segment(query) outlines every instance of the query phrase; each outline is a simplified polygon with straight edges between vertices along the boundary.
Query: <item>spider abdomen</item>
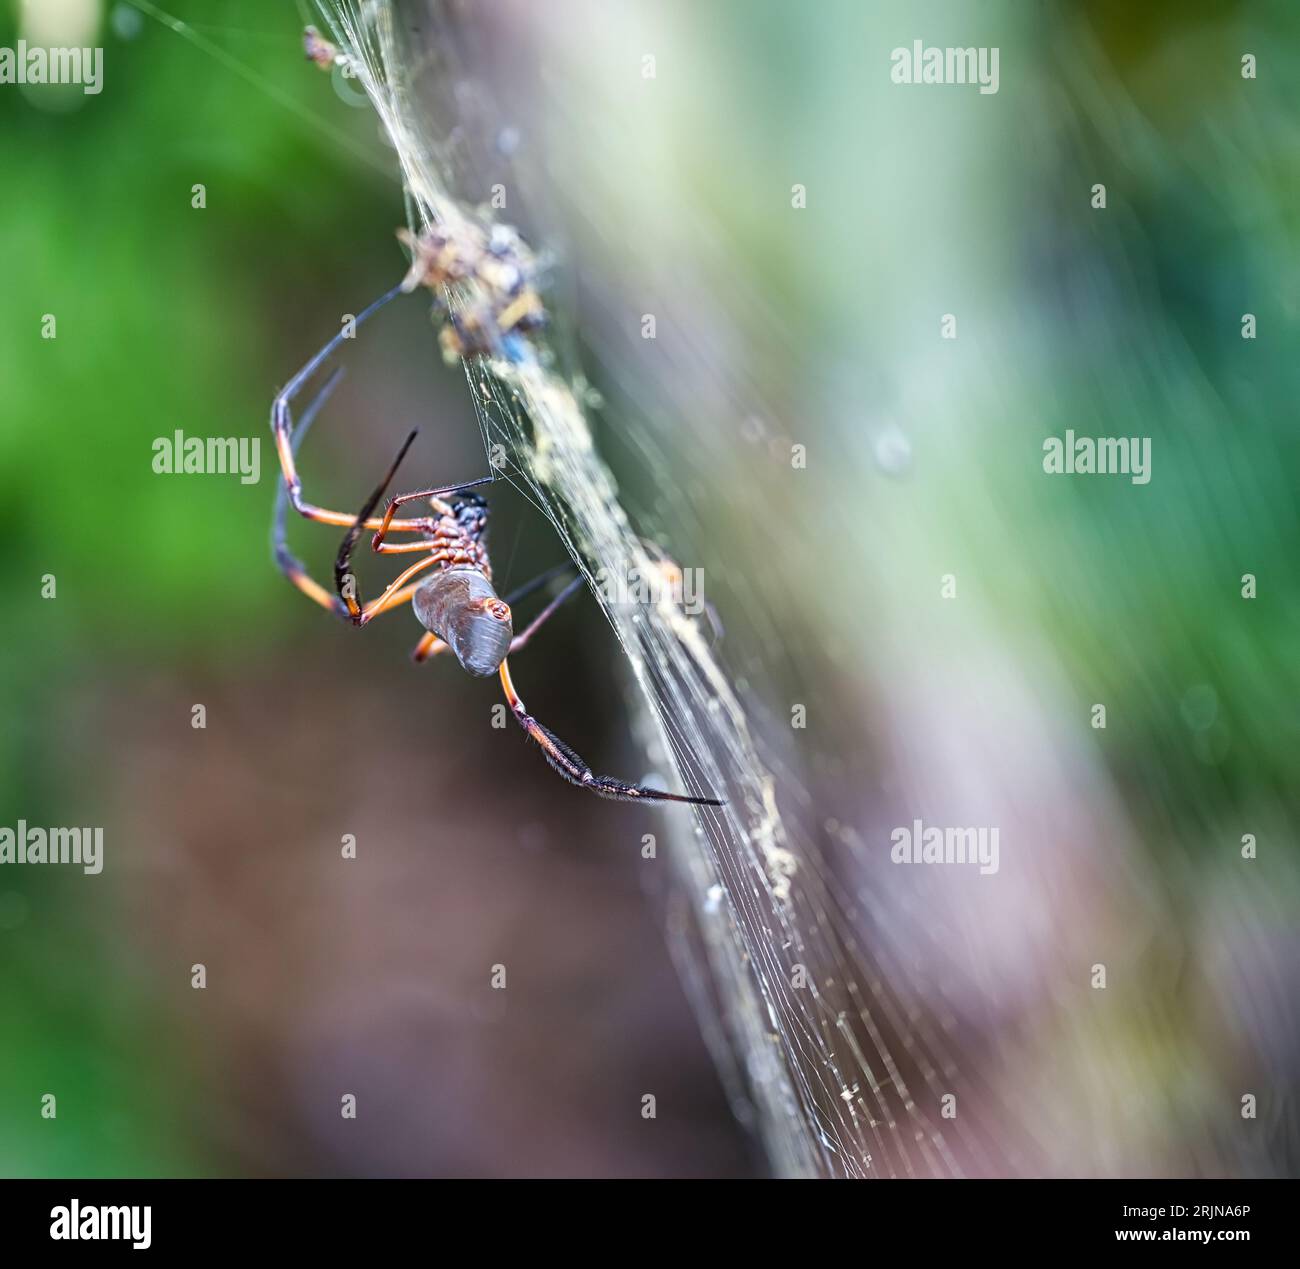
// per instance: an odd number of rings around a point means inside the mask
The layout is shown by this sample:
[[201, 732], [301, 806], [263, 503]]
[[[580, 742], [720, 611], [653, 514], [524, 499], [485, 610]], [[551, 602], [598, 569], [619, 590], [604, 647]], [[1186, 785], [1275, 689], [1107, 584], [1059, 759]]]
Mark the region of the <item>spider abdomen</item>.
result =
[[413, 609], [423, 626], [445, 641], [464, 669], [475, 676], [485, 677], [495, 674], [509, 650], [513, 634], [511, 610], [499, 597], [483, 572], [471, 566], [454, 566], [436, 572], [420, 585], [412, 599]]

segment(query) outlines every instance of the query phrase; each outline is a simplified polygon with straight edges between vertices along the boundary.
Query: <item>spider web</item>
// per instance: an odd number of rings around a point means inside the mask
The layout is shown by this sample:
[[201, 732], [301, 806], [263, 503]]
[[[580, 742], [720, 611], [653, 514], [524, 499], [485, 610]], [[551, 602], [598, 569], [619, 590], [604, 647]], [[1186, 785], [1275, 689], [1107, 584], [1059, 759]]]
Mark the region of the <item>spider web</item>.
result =
[[[765, 749], [707, 628], [665, 594], [654, 603], [623, 601], [596, 577], [647, 576], [659, 563], [621, 502], [614, 478], [594, 446], [582, 377], [565, 375], [556, 352], [537, 339], [518, 360], [466, 360], [463, 366], [486, 446], [500, 472], [545, 515], [589, 583], [620, 644], [634, 687], [629, 701], [650, 760], [673, 768], [683, 787], [724, 797], [727, 804], [664, 817], [675, 895], [668, 907], [669, 943], [739, 1117], [760, 1136], [774, 1171], [787, 1175], [955, 1175], [1001, 1169], [987, 1157], [989, 1137], [968, 1114], [953, 1123], [940, 1119], [941, 1098], [960, 1084], [947, 1018], [916, 1008], [919, 987], [898, 957], [868, 946], [856, 933], [864, 919], [879, 920], [868, 896], [847, 897], [788, 805], [800, 802], [798, 785]], [[431, 0], [316, 0], [325, 29], [346, 55], [388, 134], [400, 165], [411, 229], [472, 223], [490, 227], [489, 214], [465, 202], [479, 99], [465, 91], [472, 82], [456, 7]], [[651, 435], [639, 432], [629, 441], [652, 470], [669, 470]], [[706, 543], [682, 540], [675, 526], [671, 550], [677, 558], [710, 559]], [[446, 298], [452, 307], [474, 304], [473, 287]], [[545, 293], [554, 326], [554, 297]]]

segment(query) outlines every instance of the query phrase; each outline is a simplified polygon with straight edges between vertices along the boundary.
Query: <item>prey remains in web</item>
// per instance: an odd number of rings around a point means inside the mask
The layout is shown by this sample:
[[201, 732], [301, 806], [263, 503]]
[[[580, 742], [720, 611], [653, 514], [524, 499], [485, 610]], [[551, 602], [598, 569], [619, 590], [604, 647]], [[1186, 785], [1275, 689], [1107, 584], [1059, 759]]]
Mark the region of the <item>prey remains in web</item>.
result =
[[[387, 474], [355, 515], [321, 508], [305, 500], [296, 464], [297, 449], [342, 371], [330, 376], [295, 424], [290, 408], [296, 397], [344, 339], [342, 331], [317, 352], [274, 398], [271, 425], [283, 473], [272, 522], [275, 562], [297, 588], [322, 607], [358, 628], [409, 603], [425, 631], [412, 655], [417, 664], [450, 651], [466, 672], [479, 677], [498, 676], [513, 716], [559, 774], [578, 787], [613, 800], [723, 805], [718, 799], [657, 790], [597, 773], [570, 747], [528, 712], [514, 685], [507, 658], [525, 648], [545, 622], [584, 585], [577, 575], [516, 635], [511, 605], [574, 567], [570, 562], [548, 571], [502, 599], [494, 589], [487, 540], [489, 505], [475, 489], [494, 480], [495, 476], [418, 490], [389, 498], [382, 516], [374, 515], [417, 433], [409, 434]], [[396, 297], [424, 285], [440, 297], [447, 287], [473, 280], [476, 302], [455, 311], [440, 301], [436, 310], [444, 319], [439, 338], [448, 361], [482, 356], [514, 360], [526, 355], [528, 334], [542, 325], [546, 313], [534, 287], [532, 257], [516, 233], [502, 226], [489, 233], [467, 221], [455, 228], [435, 225], [417, 237], [402, 229], [398, 235], [412, 252], [412, 266], [405, 279], [358, 315], [357, 326]], [[347, 528], [335, 562], [333, 592], [312, 577], [288, 548], [285, 523], [289, 504], [307, 520]], [[375, 599], [361, 603], [351, 569], [352, 553], [363, 532], [371, 532], [374, 553], [418, 556]], [[398, 519], [397, 509], [426, 499], [430, 514]]]

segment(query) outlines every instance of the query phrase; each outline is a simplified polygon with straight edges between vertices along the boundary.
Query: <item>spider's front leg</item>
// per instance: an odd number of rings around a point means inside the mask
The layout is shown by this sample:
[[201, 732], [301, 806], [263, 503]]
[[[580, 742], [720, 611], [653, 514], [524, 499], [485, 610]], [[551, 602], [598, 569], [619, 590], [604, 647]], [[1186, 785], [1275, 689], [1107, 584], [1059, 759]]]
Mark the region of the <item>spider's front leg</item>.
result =
[[[296, 423], [292, 417], [291, 404], [305, 384], [344, 338], [341, 333], [331, 340], [302, 368], [276, 397], [271, 411], [271, 425], [283, 476], [278, 485], [272, 524], [272, 552], [275, 563], [292, 584], [316, 604], [345, 620], [351, 619], [347, 604], [310, 576], [304, 564], [288, 547], [286, 526], [287, 510], [290, 505], [305, 518], [327, 524], [352, 525], [353, 516], [318, 507], [304, 500], [296, 464], [297, 453], [306, 434], [343, 372], [341, 368], [335, 371], [308, 405]], [[431, 523], [426, 519], [393, 521], [391, 514], [384, 520], [367, 520], [365, 528], [389, 532], [422, 532]], [[366, 308], [357, 319], [358, 324], [401, 292], [399, 287]], [[417, 542], [393, 549], [426, 550], [423, 540]], [[401, 601], [392, 595], [390, 607]]]
[[[296, 467], [296, 452], [307, 427], [300, 424], [295, 430], [291, 410], [292, 403], [307, 382], [343, 341], [345, 334], [341, 331], [330, 340], [302, 367], [275, 397], [271, 412], [271, 427], [282, 471], [283, 487], [290, 503], [298, 513], [308, 519], [341, 527], [351, 525], [353, 517], [347, 513], [325, 509], [306, 501], [302, 495], [302, 482]], [[355, 325], [359, 326], [380, 308], [403, 292], [399, 285], [371, 304], [358, 315]], [[422, 521], [396, 521], [387, 526], [391, 530], [413, 531], [422, 528]], [[335, 374], [309, 408], [307, 415], [317, 409], [337, 378]], [[370, 529], [380, 528], [380, 521], [376, 520], [365, 525]]]
[[[341, 590], [338, 596], [333, 595], [310, 575], [303, 564], [288, 547], [286, 531], [287, 508], [290, 502], [287, 486], [282, 482], [277, 492], [272, 531], [273, 556], [277, 565], [295, 587], [315, 602], [343, 620], [352, 621], [354, 615]], [[341, 368], [332, 374], [296, 425], [291, 440], [291, 447], [295, 452], [343, 372]], [[420, 570], [406, 571], [373, 605], [365, 620], [398, 606], [410, 598], [416, 588], [413, 584], [402, 591], [402, 583]], [[391, 549], [430, 551], [432, 547], [425, 539]], [[428, 522], [408, 522], [423, 528]]]
[[[320, 606], [346, 620], [347, 614], [346, 606], [309, 575], [305, 566], [288, 547], [286, 527], [287, 510], [290, 500], [289, 487], [285, 479], [278, 486], [273, 515], [271, 542], [275, 563], [295, 587]], [[305, 435], [343, 373], [341, 367], [330, 376], [304, 412], [289, 437], [288, 446], [290, 457], [295, 455]]]

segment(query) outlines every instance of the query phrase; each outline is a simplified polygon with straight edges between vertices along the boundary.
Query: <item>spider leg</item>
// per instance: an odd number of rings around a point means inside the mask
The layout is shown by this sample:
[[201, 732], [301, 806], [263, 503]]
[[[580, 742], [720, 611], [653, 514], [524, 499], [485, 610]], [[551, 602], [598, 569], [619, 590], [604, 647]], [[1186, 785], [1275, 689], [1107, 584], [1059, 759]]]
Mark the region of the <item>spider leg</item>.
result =
[[337, 554], [334, 568], [336, 591], [350, 619], [357, 623], [362, 610], [356, 599], [345, 593], [345, 580], [350, 577], [351, 555], [367, 519], [380, 500], [417, 435], [417, 430], [411, 430], [382, 481], [371, 493], [360, 511], [352, 519]]
[[548, 762], [562, 777], [577, 786], [609, 799], [628, 801], [667, 801], [700, 805], [720, 806], [725, 803], [717, 799], [675, 794], [621, 781], [608, 776], [596, 775], [579, 755], [529, 714], [514, 688], [506, 660], [502, 660], [499, 674], [507, 701], [521, 727], [541, 747]]
[[[286, 520], [289, 497], [287, 485], [282, 480], [278, 486], [273, 515], [271, 541], [273, 556], [277, 565], [293, 585], [322, 607], [346, 620], [347, 613], [345, 605], [311, 577], [302, 563], [290, 550], [287, 543]], [[296, 424], [290, 438], [290, 453], [295, 454], [316, 417], [344, 372], [341, 367], [331, 374]]]
[[[271, 412], [271, 427], [282, 469], [283, 481], [290, 503], [300, 515], [319, 522], [341, 526], [350, 526], [355, 518], [347, 513], [328, 510], [305, 501], [301, 494], [302, 483], [296, 467], [296, 442], [290, 406], [304, 385], [343, 341], [345, 335], [340, 331], [306, 363], [275, 397]], [[358, 315], [355, 325], [359, 325], [380, 308], [402, 293], [399, 285], [372, 303]], [[424, 528], [423, 522], [402, 521], [391, 524], [388, 528], [412, 531]], [[377, 519], [366, 525], [367, 530], [381, 527]]]
[[338, 580], [339, 592], [346, 607], [346, 618], [358, 626], [364, 626], [375, 617], [395, 608], [412, 598], [419, 584], [407, 585], [411, 578], [428, 568], [445, 560], [447, 556], [446, 551], [435, 551], [406, 569], [388, 586], [380, 596], [363, 605], [359, 604], [355, 597], [347, 595], [344, 591], [345, 572]]
[[421, 663], [446, 651], [449, 646], [432, 632], [426, 632], [421, 638], [411, 653], [411, 660], [416, 663]]
[[577, 567], [572, 560], [566, 560], [559, 564], [553, 566], [516, 589], [504, 598], [504, 602], [512, 606], [520, 600], [528, 596], [554, 578]]
[[[273, 556], [277, 565], [294, 586], [323, 608], [344, 620], [350, 620], [346, 604], [309, 575], [304, 565], [287, 546], [286, 517], [289, 500], [288, 489], [282, 480], [277, 491], [271, 535]], [[292, 449], [295, 453], [344, 371], [341, 367], [332, 373], [295, 425], [291, 440]], [[385, 603], [384, 612], [411, 597], [415, 588], [411, 587], [403, 596], [394, 595]], [[412, 545], [424, 549], [430, 549], [424, 541]]]
[[404, 572], [386, 589], [380, 597], [366, 605], [361, 611], [361, 615], [356, 624], [365, 625], [374, 617], [395, 609], [409, 601], [419, 588], [421, 583], [417, 582], [404, 586], [403, 581], [442, 559], [442, 553], [421, 561]]
[[585, 578], [580, 574], [571, 581], [533, 620], [522, 632], [514, 637], [510, 645], [510, 654], [521, 650], [538, 630], [566, 601], [579, 592], [585, 583]]
[[413, 430], [406, 439], [382, 481], [371, 494], [353, 521], [340, 547], [335, 563], [335, 578], [336, 590], [345, 610], [346, 617], [358, 626], [366, 624], [375, 616], [404, 602], [414, 593], [415, 587], [405, 586], [409, 580], [425, 569], [447, 558], [448, 552], [432, 541], [422, 544], [429, 554], [403, 571], [378, 598], [363, 606], [347, 591], [346, 582], [350, 577], [351, 555], [369, 516], [383, 495], [418, 432]]
[[[417, 434], [413, 429], [402, 445], [383, 479], [351, 522], [337, 555], [335, 565], [336, 590], [346, 609], [345, 615], [355, 624], [364, 625], [374, 616], [402, 602], [395, 594], [405, 581], [432, 564], [455, 558], [444, 542], [431, 539], [396, 546], [383, 544], [384, 535], [391, 530], [410, 523], [428, 530], [434, 526], [427, 520], [404, 522], [392, 520], [392, 511], [402, 502], [449, 493], [493, 481], [490, 476], [463, 483], [414, 492], [391, 499], [382, 522], [372, 522], [369, 518], [391, 482]], [[345, 581], [350, 575], [352, 553], [361, 534], [372, 523], [380, 523], [372, 545], [377, 552], [430, 551], [429, 556], [404, 571], [386, 590], [380, 598], [363, 607], [345, 592]]]
[[[490, 475], [465, 482], [406, 493], [390, 499], [383, 517], [378, 523], [378, 529], [372, 541], [372, 549], [380, 553], [411, 548], [405, 547], [384, 546], [384, 540], [387, 533], [407, 522], [393, 521], [393, 514], [397, 507], [408, 502], [426, 498], [435, 500], [435, 508], [441, 514], [450, 514], [451, 508], [441, 501], [441, 495], [457, 492], [493, 482], [495, 477]], [[373, 527], [368, 520], [364, 528]], [[386, 484], [378, 492], [381, 497]], [[377, 498], [370, 509], [377, 505]], [[369, 517], [369, 510], [364, 514]]]

